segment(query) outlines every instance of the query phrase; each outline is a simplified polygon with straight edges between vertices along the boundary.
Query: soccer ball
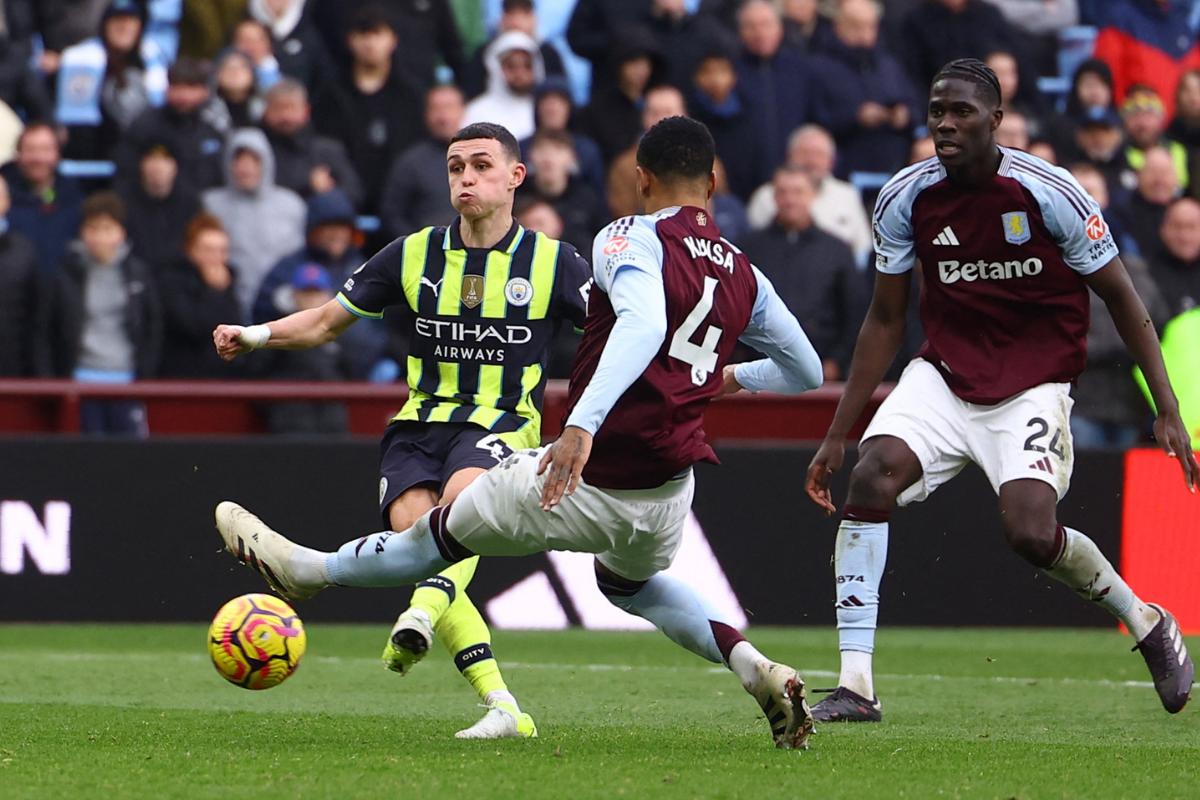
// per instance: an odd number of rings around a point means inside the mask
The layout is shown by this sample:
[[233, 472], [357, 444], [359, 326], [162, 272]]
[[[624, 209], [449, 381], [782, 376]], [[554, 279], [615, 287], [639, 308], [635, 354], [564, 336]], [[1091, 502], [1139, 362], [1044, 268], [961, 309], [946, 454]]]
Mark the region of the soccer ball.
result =
[[227, 681], [243, 688], [257, 690], [270, 688], [279, 684], [294, 672], [306, 648], [306, 635], [301, 621], [294, 610], [284, 601], [271, 595], [254, 593], [243, 595], [229, 601], [216, 613], [209, 630], [208, 651], [216, 669]]

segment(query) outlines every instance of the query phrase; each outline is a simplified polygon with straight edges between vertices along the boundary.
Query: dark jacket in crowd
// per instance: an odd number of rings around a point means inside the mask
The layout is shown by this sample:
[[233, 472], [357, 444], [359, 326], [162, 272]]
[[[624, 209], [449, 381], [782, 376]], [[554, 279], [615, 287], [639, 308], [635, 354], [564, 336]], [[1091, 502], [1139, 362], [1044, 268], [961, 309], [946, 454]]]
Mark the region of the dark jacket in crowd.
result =
[[[44, 280], [39, 291], [38, 314], [34, 352], [35, 373], [44, 377], [71, 378], [78, 364], [86, 314], [85, 289], [88, 269], [84, 256], [74, 247], [69, 252], [58, 271]], [[155, 377], [160, 363], [162, 340], [162, 309], [149, 267], [134, 255], [126, 254], [114, 268], [120, 270], [126, 291], [125, 330], [134, 347], [134, 373], [137, 378]]]
[[772, 58], [765, 59], [743, 52], [738, 61], [738, 88], [744, 103], [749, 111], [755, 136], [756, 165], [754, 183], [758, 186], [768, 181], [776, 168], [786, 160], [787, 137], [802, 124], [813, 121], [817, 100], [809, 58], [784, 44]]
[[1139, 192], [1135, 191], [1130, 196], [1127, 203], [1123, 204], [1119, 212], [1127, 222], [1131, 233], [1143, 254], [1155, 253], [1160, 247], [1160, 231], [1167, 206], [1149, 202]]
[[72, 178], [57, 175], [52, 192], [45, 196], [36, 192], [23, 177], [15, 162], [2, 166], [0, 173], [8, 184], [12, 204], [8, 217], [12, 230], [19, 232], [31, 241], [37, 253], [39, 269], [46, 274], [56, 270], [65, 257], [68, 245], [78, 233], [81, 221], [82, 191], [78, 183]]
[[272, 51], [279, 65], [280, 72], [303, 83], [312, 92], [336, 73], [336, 66], [326, 47], [322, 38], [312, 26], [311, 20], [303, 18], [286, 36], [277, 37], [272, 30]]
[[0, 376], [17, 377], [30, 375], [32, 371], [32, 345], [37, 297], [37, 254], [31, 242], [19, 233], [10, 230], [0, 235]]
[[342, 143], [335, 139], [317, 134], [314, 128], [310, 125], [293, 135], [283, 135], [264, 126], [264, 131], [275, 155], [276, 175], [276, 184], [292, 190], [306, 198], [312, 195], [310, 175], [314, 167], [323, 166], [328, 168], [340, 190], [357, 206], [363, 201], [362, 184]]
[[394, 161], [383, 190], [380, 213], [382, 230], [389, 239], [408, 234], [430, 225], [445, 225], [456, 213], [450, 202], [445, 159], [447, 143], [428, 138], [411, 146]]
[[[838, 143], [838, 158], [834, 174], [843, 180], [854, 171], [892, 174], [908, 163], [914, 128], [924, 120], [923, 106], [914, 87], [898, 60], [879, 44], [872, 48], [851, 48], [833, 36], [812, 63], [814, 79], [820, 85], [837, 87], [837, 103], [827, 103], [820, 116]], [[886, 123], [874, 128], [865, 128], [857, 121], [858, 110], [865, 102], [874, 102], [887, 107], [902, 105], [908, 108], [910, 121], [906, 127], [897, 129]]]
[[180, 256], [159, 271], [159, 286], [163, 309], [163, 354], [160, 375], [164, 377], [195, 379], [230, 378], [240, 374], [241, 360], [232, 363], [223, 361], [217, 354], [213, 345], [212, 332], [217, 325], [240, 319], [241, 313], [233, 282], [223, 291], [214, 290], [203, 281], [196, 266], [185, 257]]
[[7, 104], [23, 119], [50, 119], [53, 109], [48, 91], [37, 72], [29, 68], [30, 50], [28, 43], [9, 36], [0, 37], [0, 100]]
[[967, 6], [960, 12], [954, 12], [936, 0], [926, 0], [917, 6], [904, 18], [901, 29], [905, 48], [903, 53], [910, 78], [919, 86], [929, 86], [934, 75], [945, 63], [958, 58], [982, 58], [996, 49], [1019, 54], [1023, 52], [1017, 35], [998, 9], [984, 0], [967, 0]]
[[688, 100], [689, 115], [706, 125], [712, 134], [716, 147], [716, 153], [724, 165], [729, 186], [733, 194], [745, 201], [758, 186], [756, 139], [751, 113], [743, 100], [740, 92], [736, 90], [722, 103], [717, 104], [709, 96], [694, 90]]
[[1184, 261], [1159, 246], [1152, 254], [1149, 260], [1149, 274], [1165, 303], [1164, 319], [1169, 320], [1200, 305], [1200, 260], [1189, 262]]
[[[359, 208], [366, 213], [377, 213], [384, 182], [390, 165], [395, 156], [420, 139], [424, 132], [421, 114], [415, 110], [424, 107], [423, 89], [393, 69], [385, 85], [374, 94], [363, 94], [350, 78], [337, 83], [327, 83], [313, 101], [313, 116], [318, 132], [338, 140], [348, 153], [353, 167], [363, 184], [363, 200]], [[444, 153], [439, 160], [444, 164]]]
[[171, 193], [161, 200], [148, 195], [140, 182], [122, 184], [120, 194], [126, 209], [126, 231], [133, 253], [145, 262], [155, 274], [159, 274], [179, 259], [183, 246], [183, 239], [188, 224], [201, 209], [199, 194], [177, 179]]
[[[580, 130], [580, 113], [574, 101], [568, 82], [563, 78], [550, 77], [539, 85], [535, 93], [535, 118], [537, 104], [545, 94], [556, 93], [566, 98], [571, 106], [568, 129], [571, 134], [578, 164], [579, 174], [592, 185], [593, 189], [602, 197], [606, 191], [606, 164], [598, 144], [594, 139]], [[534, 135], [519, 141], [522, 160], [528, 164]]]
[[173, 153], [177, 154], [180, 179], [198, 191], [220, 186], [224, 183], [222, 156], [223, 138], [220, 132], [202, 117], [203, 106], [194, 113], [181, 114], [169, 106], [165, 106], [147, 109], [132, 122], [117, 148], [116, 159], [118, 182], [137, 180], [140, 155], [152, 142], [168, 142]]
[[436, 65], [443, 61], [458, 77], [462, 72], [466, 57], [450, 0], [389, 0], [381, 5], [377, 0], [309, 0], [305, 15], [310, 15], [335, 61], [343, 70], [349, 67], [351, 60], [346, 40], [349, 23], [362, 6], [381, 6], [388, 15], [399, 41], [394, 63], [400, 71], [423, 92], [434, 83]]
[[545, 201], [553, 207], [563, 222], [564, 227], [561, 239], [571, 244], [581, 253], [590, 253], [593, 239], [598, 230], [605, 224], [605, 212], [602, 200], [588, 182], [577, 176], [572, 176], [563, 193], [554, 198], [539, 192], [532, 179], [528, 179], [518, 191], [521, 195]]
[[855, 267], [853, 253], [843, 241], [813, 225], [802, 231], [788, 231], [775, 223], [767, 228], [743, 236], [739, 245], [761, 271], [770, 279], [781, 299], [801, 323], [816, 350], [823, 359], [835, 359], [845, 368], [848, 364], [860, 322], [865, 283]]

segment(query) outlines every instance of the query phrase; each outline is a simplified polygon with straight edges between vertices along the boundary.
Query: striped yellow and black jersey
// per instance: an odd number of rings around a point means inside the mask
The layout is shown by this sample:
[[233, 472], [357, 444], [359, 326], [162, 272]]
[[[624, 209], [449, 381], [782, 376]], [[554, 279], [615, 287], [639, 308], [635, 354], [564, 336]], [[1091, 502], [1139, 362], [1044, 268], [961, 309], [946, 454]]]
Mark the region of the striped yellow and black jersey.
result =
[[389, 305], [406, 308], [412, 321], [407, 373], [410, 396], [394, 419], [428, 422], [470, 422], [497, 433], [528, 432], [528, 447], [540, 444], [540, 409], [550, 342], [560, 321], [583, 328], [592, 269], [572, 246], [514, 225], [493, 248], [467, 248], [462, 241], [458, 219], [448, 227], [429, 227], [393, 241], [351, 275], [336, 298], [350, 313], [378, 320]]

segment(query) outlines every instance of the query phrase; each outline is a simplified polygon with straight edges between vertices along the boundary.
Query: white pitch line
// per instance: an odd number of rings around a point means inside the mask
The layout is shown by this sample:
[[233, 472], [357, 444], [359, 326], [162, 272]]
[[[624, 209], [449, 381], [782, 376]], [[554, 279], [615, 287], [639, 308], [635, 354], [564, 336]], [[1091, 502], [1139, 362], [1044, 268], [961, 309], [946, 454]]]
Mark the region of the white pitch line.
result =
[[[875, 680], [975, 682], [985, 682], [1015, 684], [1031, 684], [1046, 683], [1091, 686], [1141, 688], [1154, 688], [1151, 681], [1072, 678], [1068, 677], [972, 676], [929, 674], [875, 673]], [[208, 660], [202, 653], [176, 653], [168, 655], [157, 653], [85, 653], [65, 651], [0, 651], [0, 661], [25, 660], [32, 654], [39, 660], [60, 662], [177, 660], [193, 662]], [[720, 667], [615, 664], [607, 663], [577, 664], [569, 663], [502, 661], [502, 667], [508, 669], [601, 672], [683, 671], [702, 670], [707, 674], [724, 674], [729, 671]], [[378, 658], [316, 655], [308, 655], [305, 660], [324, 664], [372, 664], [382, 666]], [[800, 669], [802, 676], [809, 678], [838, 678], [840, 673], [833, 671]]]

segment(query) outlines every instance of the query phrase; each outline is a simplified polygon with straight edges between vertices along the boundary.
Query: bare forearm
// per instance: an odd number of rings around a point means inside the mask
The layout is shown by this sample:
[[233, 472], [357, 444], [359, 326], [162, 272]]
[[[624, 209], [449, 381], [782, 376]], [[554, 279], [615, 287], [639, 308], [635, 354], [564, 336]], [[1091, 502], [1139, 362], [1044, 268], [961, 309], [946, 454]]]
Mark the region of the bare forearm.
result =
[[1156, 413], [1178, 409], [1178, 402], [1170, 383], [1162, 357], [1160, 343], [1150, 316], [1143, 302], [1135, 292], [1129, 291], [1109, 300], [1107, 304], [1109, 312], [1123, 341], [1136, 362], [1141, 369], [1154, 400]]
[[868, 314], [859, 332], [846, 385], [827, 435], [828, 438], [844, 439], [865, 408], [871, 396], [895, 358], [903, 339], [904, 320], [884, 321]]
[[334, 340], [341, 331], [333, 328], [327, 320], [322, 308], [313, 308], [299, 311], [268, 324], [271, 334], [265, 346], [274, 349], [307, 349], [319, 346]]

